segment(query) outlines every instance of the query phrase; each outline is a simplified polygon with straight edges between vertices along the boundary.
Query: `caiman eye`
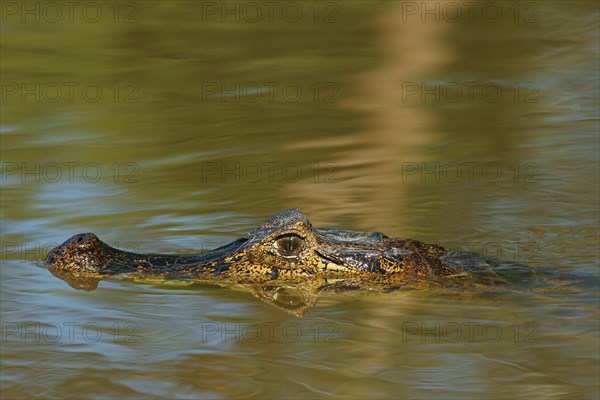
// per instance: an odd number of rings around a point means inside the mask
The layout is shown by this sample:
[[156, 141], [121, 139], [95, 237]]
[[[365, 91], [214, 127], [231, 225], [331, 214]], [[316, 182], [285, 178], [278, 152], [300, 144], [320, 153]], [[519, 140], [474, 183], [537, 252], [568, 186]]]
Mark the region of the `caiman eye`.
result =
[[280, 237], [273, 243], [278, 253], [283, 257], [295, 257], [304, 249], [305, 245], [305, 240], [301, 237], [297, 235], [293, 234], [289, 234]]

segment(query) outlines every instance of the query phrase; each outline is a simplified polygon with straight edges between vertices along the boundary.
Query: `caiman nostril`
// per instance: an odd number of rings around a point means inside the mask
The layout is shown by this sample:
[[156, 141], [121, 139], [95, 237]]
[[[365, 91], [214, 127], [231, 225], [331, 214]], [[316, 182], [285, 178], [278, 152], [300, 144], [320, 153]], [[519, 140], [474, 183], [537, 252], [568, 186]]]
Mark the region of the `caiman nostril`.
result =
[[75, 235], [64, 243], [67, 246], [73, 246], [79, 248], [85, 248], [94, 247], [99, 244], [99, 239], [95, 234], [91, 233], [84, 233]]

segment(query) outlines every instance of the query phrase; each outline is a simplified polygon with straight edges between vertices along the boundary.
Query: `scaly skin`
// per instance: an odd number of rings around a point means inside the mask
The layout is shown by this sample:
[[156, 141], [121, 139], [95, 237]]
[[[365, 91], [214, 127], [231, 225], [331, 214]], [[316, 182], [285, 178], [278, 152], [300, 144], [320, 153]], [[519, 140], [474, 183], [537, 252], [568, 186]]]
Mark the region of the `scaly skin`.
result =
[[64, 276], [68, 274], [99, 279], [121, 274], [130, 274], [151, 278], [183, 278], [251, 284], [320, 280], [343, 281], [346, 286], [362, 286], [366, 283], [378, 287], [436, 285], [454, 283], [503, 284], [503, 280], [493, 273], [489, 265], [481, 256], [450, 251], [438, 245], [426, 244], [410, 239], [390, 238], [378, 232], [367, 233], [350, 231], [319, 229], [314, 228], [303, 213], [297, 209], [290, 209], [277, 214], [244, 237], [218, 249], [203, 254], [185, 255], [136, 254], [112, 248], [90, 233], [76, 235], [51, 251], [43, 263], [55, 275]]

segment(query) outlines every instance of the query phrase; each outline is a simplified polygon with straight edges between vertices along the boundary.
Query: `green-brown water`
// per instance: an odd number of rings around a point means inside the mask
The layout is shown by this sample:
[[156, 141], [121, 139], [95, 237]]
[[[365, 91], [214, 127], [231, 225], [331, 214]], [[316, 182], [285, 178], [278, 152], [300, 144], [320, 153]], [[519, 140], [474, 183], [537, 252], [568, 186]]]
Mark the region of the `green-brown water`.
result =
[[[149, 398], [599, 398], [598, 225], [599, 10], [597, 2], [361, 2], [357, 1], [283, 2], [273, 8], [261, 2], [133, 2], [29, 3], [2, 2], [0, 131], [2, 167], [1, 368], [2, 398]], [[244, 234], [272, 214], [292, 206], [302, 209], [316, 226], [378, 231], [486, 254], [540, 268], [590, 276], [589, 286], [488, 297], [417, 291], [323, 298], [303, 319], [288, 315], [244, 292], [209, 286], [183, 286], [110, 280], [91, 292], [76, 291], [35, 263], [54, 246], [76, 233], [90, 231], [116, 247], [144, 252], [190, 252], [217, 247]]]

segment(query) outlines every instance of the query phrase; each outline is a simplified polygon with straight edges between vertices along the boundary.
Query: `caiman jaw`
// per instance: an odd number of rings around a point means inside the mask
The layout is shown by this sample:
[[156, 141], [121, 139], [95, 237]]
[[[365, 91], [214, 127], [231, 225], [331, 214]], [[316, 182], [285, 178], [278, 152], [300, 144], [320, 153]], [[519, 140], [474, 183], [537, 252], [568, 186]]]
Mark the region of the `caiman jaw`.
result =
[[318, 259], [318, 266], [320, 271], [344, 273], [355, 272], [347, 266], [340, 260], [336, 257], [327, 255], [325, 251], [314, 250], [314, 252]]

